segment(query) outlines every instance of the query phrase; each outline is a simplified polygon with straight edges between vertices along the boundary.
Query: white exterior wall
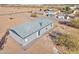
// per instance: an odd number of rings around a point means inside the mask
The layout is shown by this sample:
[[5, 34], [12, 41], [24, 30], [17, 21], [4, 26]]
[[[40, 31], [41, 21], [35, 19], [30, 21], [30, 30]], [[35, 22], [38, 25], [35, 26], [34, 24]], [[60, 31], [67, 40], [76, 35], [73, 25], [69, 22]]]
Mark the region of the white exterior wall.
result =
[[26, 42], [22, 45], [25, 46], [31, 42], [32, 41], [36, 39], [37, 37], [38, 39], [37, 34], [37, 32], [33, 33], [33, 34], [29, 36], [24, 39], [25, 41]]
[[11, 31], [9, 31], [11, 37], [15, 39], [18, 43], [22, 45], [24, 42], [24, 40]]
[[[51, 23], [50, 25], [49, 25], [44, 28], [40, 30], [40, 33], [41, 35], [44, 34], [52, 28], [51, 24], [52, 25]], [[47, 28], [47, 29], [46, 30], [46, 28]]]

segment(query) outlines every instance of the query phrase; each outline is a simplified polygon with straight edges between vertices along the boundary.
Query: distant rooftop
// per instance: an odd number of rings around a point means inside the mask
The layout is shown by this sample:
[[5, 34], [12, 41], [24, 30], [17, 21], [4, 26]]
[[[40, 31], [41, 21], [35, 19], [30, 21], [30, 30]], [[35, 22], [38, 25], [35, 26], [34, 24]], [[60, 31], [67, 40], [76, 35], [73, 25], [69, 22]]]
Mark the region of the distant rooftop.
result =
[[26, 23], [16, 26], [12, 28], [10, 29], [22, 38], [24, 39], [25, 38], [31, 34], [39, 30], [48, 25], [52, 23], [52, 21], [48, 18], [38, 18], [40, 19], [36, 19], [36, 20], [29, 23]]

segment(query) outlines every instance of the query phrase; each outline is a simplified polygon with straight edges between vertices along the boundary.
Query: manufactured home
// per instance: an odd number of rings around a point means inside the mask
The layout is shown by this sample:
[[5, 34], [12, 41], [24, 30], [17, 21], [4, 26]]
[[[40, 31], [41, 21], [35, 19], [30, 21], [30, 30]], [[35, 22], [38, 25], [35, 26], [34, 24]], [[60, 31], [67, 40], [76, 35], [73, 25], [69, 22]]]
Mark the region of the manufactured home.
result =
[[32, 13], [42, 15], [44, 14], [44, 11], [43, 10], [39, 11], [41, 10], [33, 10]]
[[36, 20], [29, 23], [25, 23], [14, 27], [10, 28], [9, 33], [10, 31], [10, 36], [16, 40], [21, 46], [22, 44], [22, 47], [25, 47], [34, 40], [38, 40], [36, 39], [42, 36], [46, 33], [51, 29], [53, 28], [53, 23], [51, 19], [47, 18], [38, 18], [40, 19], [36, 19]]
[[50, 17], [55, 16], [56, 13], [52, 11], [47, 11], [43, 14]]
[[55, 16], [59, 21], [65, 21], [69, 22], [71, 18], [70, 19], [69, 15], [64, 14], [60, 14]]

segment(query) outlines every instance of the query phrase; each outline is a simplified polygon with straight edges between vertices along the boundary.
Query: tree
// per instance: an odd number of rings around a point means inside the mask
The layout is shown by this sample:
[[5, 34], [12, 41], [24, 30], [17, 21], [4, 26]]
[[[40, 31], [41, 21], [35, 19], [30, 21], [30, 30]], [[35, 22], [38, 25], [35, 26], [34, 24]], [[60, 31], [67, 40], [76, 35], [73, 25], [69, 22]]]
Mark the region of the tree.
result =
[[71, 7], [65, 6], [67, 7], [63, 8], [65, 13], [69, 13], [71, 9], [69, 8]]
[[69, 11], [70, 9], [70, 7], [66, 6], [65, 9], [65, 11]]

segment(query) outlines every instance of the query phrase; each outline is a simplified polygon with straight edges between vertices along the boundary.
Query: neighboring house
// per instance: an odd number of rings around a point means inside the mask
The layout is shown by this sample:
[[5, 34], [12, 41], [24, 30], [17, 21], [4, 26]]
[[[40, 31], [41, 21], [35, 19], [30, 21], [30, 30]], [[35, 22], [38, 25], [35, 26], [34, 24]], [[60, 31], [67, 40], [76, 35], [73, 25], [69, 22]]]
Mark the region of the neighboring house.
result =
[[69, 17], [74, 19], [75, 17], [76, 16], [72, 13], [73, 14], [69, 14]]
[[43, 14], [47, 16], [52, 16], [50, 17], [55, 16], [56, 13], [52, 11], [47, 11]]
[[43, 10], [39, 11], [41, 10], [33, 10], [32, 13], [43, 15], [44, 13], [44, 11]]
[[48, 11], [53, 11], [53, 9], [49, 8]]
[[75, 10], [76, 8], [74, 6], [69, 8], [72, 10]]
[[57, 14], [61, 13], [60, 12], [60, 10], [50, 9], [49, 9], [45, 11], [44, 15], [48, 16], [52, 16], [51, 17], [56, 15]]
[[77, 10], [74, 10], [73, 14], [75, 14], [79, 13], [79, 9], [75, 9]]
[[25, 47], [34, 40], [38, 40], [36, 39], [42, 36], [46, 33], [51, 29], [52, 29], [53, 25], [53, 21], [52, 23], [51, 19], [47, 18], [43, 17], [45, 18], [40, 18], [36, 20], [29, 23], [25, 23], [21, 25], [16, 26], [12, 28], [9, 30], [10, 34], [11, 37], [15, 39], [18, 43], [22, 45], [22, 47]]
[[70, 21], [70, 17], [66, 14], [61, 14], [54, 16], [60, 21]]

